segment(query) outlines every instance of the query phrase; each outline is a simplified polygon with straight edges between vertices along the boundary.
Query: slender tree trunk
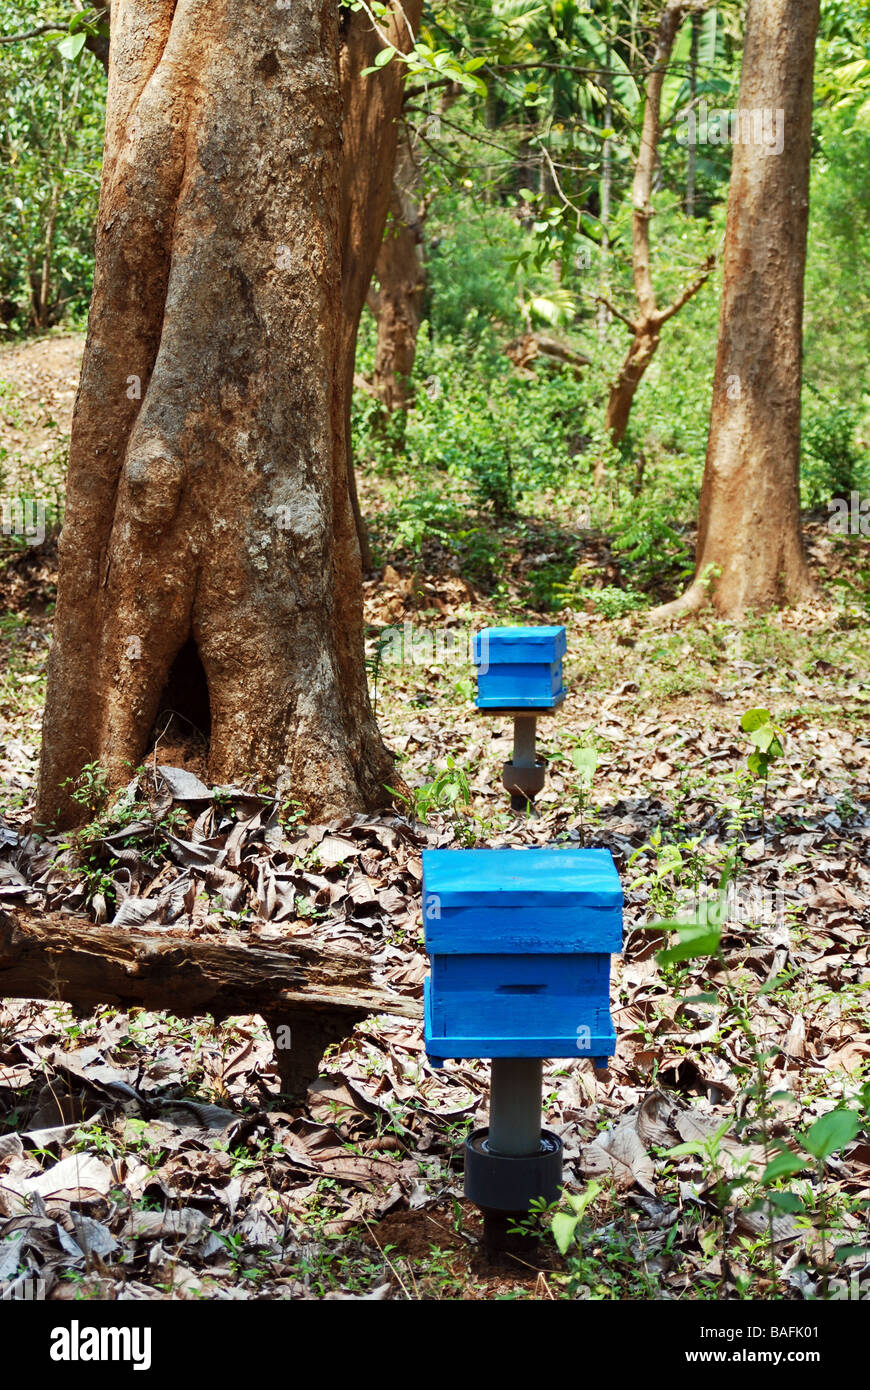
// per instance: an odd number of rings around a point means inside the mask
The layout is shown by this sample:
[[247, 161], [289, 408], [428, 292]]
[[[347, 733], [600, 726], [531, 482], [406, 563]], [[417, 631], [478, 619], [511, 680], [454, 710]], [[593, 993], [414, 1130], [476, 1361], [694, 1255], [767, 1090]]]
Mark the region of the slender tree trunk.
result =
[[51, 188], [44, 230], [44, 240], [41, 266], [38, 276], [34, 276], [31, 286], [31, 316], [34, 328], [38, 331], [48, 328], [50, 323], [51, 276], [56, 225], [60, 195], [60, 184], [54, 181]]
[[[50, 327], [53, 319], [52, 292], [52, 279], [57, 223], [61, 200], [62, 186], [60, 178], [52, 181], [44, 232], [43, 259], [37, 284], [31, 283], [34, 326], [38, 329]], [[60, 169], [65, 165], [71, 138], [71, 130], [68, 122], [78, 102], [81, 74], [77, 72], [72, 92], [69, 112], [65, 108], [62, 86], [58, 88], [58, 114], [57, 135]]]
[[371, 714], [364, 667], [359, 550], [348, 495], [342, 293], [342, 170], [338, 14], [334, 0], [295, 0], [291, 7], [222, 0], [118, 0], [113, 6], [106, 140], [92, 309], [72, 432], [53, 649], [50, 655], [38, 805], [39, 818], [70, 824], [81, 817], [67, 783], [97, 759], [117, 785], [140, 760], [177, 658], [202, 673], [210, 776], [217, 782], [284, 776], [293, 795], [316, 815], [375, 805], [391, 766]]
[[[108, 74], [110, 39], [109, 34], [89, 34], [85, 41], [85, 48], [96, 57]], [[111, 27], [111, 0], [102, 7], [98, 16], [104, 25]], [[74, 0], [74, 8], [81, 13], [92, 7], [87, 6], [84, 0]]]
[[376, 267], [378, 287], [369, 297], [377, 320], [377, 347], [372, 383], [374, 392], [387, 412], [406, 411], [412, 401], [411, 382], [425, 289], [425, 274], [422, 255], [422, 224], [414, 218], [412, 209], [396, 188], [391, 207], [391, 216]]
[[[815, 44], [820, 0], [750, 0], [739, 97], [741, 139], [734, 149], [723, 265], [723, 288], [709, 438], [700, 505], [695, 579], [685, 596], [657, 611], [666, 617], [703, 604], [710, 590], [718, 612], [730, 616], [807, 598], [813, 587], [803, 549], [800, 527], [799, 477], [803, 284], [806, 250]], [[763, 112], [771, 113], [765, 135]]]
[[[606, 413], [606, 428], [613, 444], [619, 444], [625, 435], [636, 391], [658, 347], [662, 327], [701, 287], [713, 269], [714, 257], [708, 257], [696, 279], [667, 308], [659, 309], [652, 280], [650, 242], [651, 202], [659, 141], [662, 88], [676, 36], [686, 14], [706, 8], [707, 0], [668, 0], [659, 24], [652, 65], [646, 81], [644, 113], [639, 151], [634, 174], [632, 194], [633, 212], [632, 245], [633, 275], [638, 314], [630, 318], [603, 299], [604, 304], [631, 330], [632, 339], [617, 377], [611, 386]], [[600, 483], [603, 475], [603, 460], [596, 469], [596, 483]]]
[[[697, 78], [701, 15], [696, 13], [691, 16], [691, 39], [689, 69], [689, 109], [694, 110], [697, 91]], [[687, 174], [685, 204], [685, 211], [688, 216], [694, 216], [695, 206], [696, 150], [696, 141], [690, 138], [687, 149]]]
[[52, 318], [51, 308], [53, 260], [57, 219], [59, 209], [61, 188], [59, 182], [55, 182], [52, 186], [44, 232], [44, 244], [38, 291], [38, 303], [36, 309], [37, 328], [48, 328]]
[[369, 302], [377, 321], [377, 346], [372, 388], [387, 413], [405, 412], [411, 403], [410, 381], [416, 353], [417, 335], [422, 318], [426, 281], [422, 249], [426, 205], [418, 190], [418, 172], [405, 134], [396, 162], [389, 218], [375, 268], [377, 287], [369, 291]]
[[379, 252], [390, 205], [403, 94], [404, 66], [395, 59], [379, 72], [362, 78], [361, 74], [385, 46], [385, 38], [404, 53], [411, 49], [422, 12], [422, 0], [392, 0], [389, 14], [376, 30], [363, 10], [346, 14], [341, 63], [341, 85], [344, 105], [341, 233], [343, 266], [341, 355], [345, 413], [346, 464], [350, 494], [364, 569], [371, 569], [371, 555], [357, 496], [350, 432], [350, 422], [355, 356], [360, 319]]
[[[604, 139], [602, 147], [602, 168], [600, 186], [600, 211], [602, 266], [603, 274], [601, 289], [605, 296], [610, 292], [607, 273], [610, 241], [609, 236], [611, 213], [612, 169], [612, 141], [609, 136]], [[609, 41], [606, 48], [608, 69], [604, 79], [606, 93], [603, 117], [605, 128], [610, 130], [612, 122], [611, 80], [609, 69], [611, 47]], [[600, 298], [597, 305], [597, 325], [599, 342], [603, 343], [606, 339], [611, 316], [604, 298]]]

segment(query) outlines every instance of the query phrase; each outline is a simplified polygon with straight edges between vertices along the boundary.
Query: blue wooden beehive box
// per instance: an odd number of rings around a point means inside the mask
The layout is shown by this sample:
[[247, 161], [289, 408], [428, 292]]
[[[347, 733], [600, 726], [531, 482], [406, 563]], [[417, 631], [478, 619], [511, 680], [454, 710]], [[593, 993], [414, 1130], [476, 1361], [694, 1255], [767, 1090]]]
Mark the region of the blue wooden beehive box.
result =
[[598, 1067], [615, 1051], [615, 1037], [609, 1010], [610, 956], [622, 949], [622, 890], [610, 851], [602, 849], [509, 849], [439, 850], [423, 852], [423, 918], [431, 972], [425, 983], [425, 1044], [431, 1063], [439, 1067], [445, 1058], [535, 1057], [545, 1058], [590, 1056]]
[[562, 660], [567, 649], [566, 630], [562, 625], [541, 627], [489, 628], [475, 634], [473, 645], [473, 661], [477, 671], [477, 707], [518, 710], [550, 709], [561, 702], [565, 693], [562, 680]]

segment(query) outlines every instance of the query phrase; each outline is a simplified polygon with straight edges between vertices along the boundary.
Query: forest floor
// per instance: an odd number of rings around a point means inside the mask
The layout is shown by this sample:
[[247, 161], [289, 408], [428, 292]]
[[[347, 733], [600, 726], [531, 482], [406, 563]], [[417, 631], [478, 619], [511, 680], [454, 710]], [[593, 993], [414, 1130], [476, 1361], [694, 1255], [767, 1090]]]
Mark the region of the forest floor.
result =
[[[809, 607], [729, 626], [705, 615], [683, 626], [656, 628], [642, 611], [611, 620], [592, 612], [530, 608], [530, 586], [560, 540], [607, 567], [607, 536], [578, 534], [557, 510], [544, 537], [538, 520], [519, 526], [496, 599], [433, 545], [413, 568], [395, 554], [365, 587], [371, 670], [379, 723], [413, 797], [398, 813], [305, 827], [288, 804], [218, 792], [192, 806], [143, 770], [125, 801], [101, 808], [89, 837], [34, 836], [30, 824], [56, 567], [55, 539], [0, 557], [0, 902], [8, 911], [63, 909], [100, 918], [234, 942], [318, 938], [364, 953], [380, 981], [416, 999], [426, 970], [420, 915], [421, 850], [427, 846], [593, 844], [611, 848], [626, 891], [625, 946], [611, 973], [617, 1052], [606, 1072], [582, 1060], [545, 1065], [545, 1121], [565, 1142], [566, 1193], [591, 1197], [565, 1256], [546, 1229], [536, 1254], [493, 1261], [482, 1251], [479, 1215], [462, 1197], [461, 1140], [487, 1114], [487, 1062], [428, 1067], [419, 1024], [374, 1017], [331, 1053], [303, 1108], [282, 1102], [270, 1039], [261, 1018], [182, 1021], [165, 1014], [103, 1008], [84, 1018], [60, 1003], [0, 1002], [0, 1281], [38, 1278], [50, 1298], [332, 1298], [336, 1299], [815, 1298], [870, 1292], [870, 1086], [870, 651], [867, 616], [870, 564], [865, 537], [835, 538], [811, 520], [807, 535], [821, 596]], [[539, 730], [549, 776], [532, 816], [511, 814], [498, 779], [511, 747], [509, 722], [475, 712], [469, 634], [492, 621], [564, 622], [568, 628], [567, 701]], [[80, 339], [67, 336], [0, 353], [0, 492], [47, 496], [60, 487]], [[656, 959], [673, 936], [655, 922], [694, 910], [733, 862], [719, 949], [681, 962]], [[748, 775], [742, 713], [767, 707], [784, 734], [767, 786]], [[199, 771], [201, 750], [167, 731], [159, 759]], [[838, 1109], [846, 1115], [833, 1149], [811, 1126]], [[378, 479], [368, 478], [363, 489], [383, 553]]]

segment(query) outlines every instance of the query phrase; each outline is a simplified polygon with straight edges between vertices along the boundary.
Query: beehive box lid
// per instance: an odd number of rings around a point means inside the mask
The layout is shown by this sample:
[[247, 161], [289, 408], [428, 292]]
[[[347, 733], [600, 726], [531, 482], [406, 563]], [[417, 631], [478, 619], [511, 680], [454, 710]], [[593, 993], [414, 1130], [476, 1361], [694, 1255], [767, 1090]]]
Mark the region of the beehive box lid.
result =
[[490, 664], [552, 663], [564, 656], [568, 647], [565, 626], [541, 626], [537, 627], [496, 627], [485, 629], [475, 635], [473, 642], [473, 660], [475, 665]]
[[422, 854], [424, 895], [437, 897], [441, 910], [466, 907], [523, 907], [543, 909], [567, 906], [578, 907], [621, 908], [623, 901], [621, 884], [610, 852], [605, 849], [500, 848], [475, 850], [427, 850]]

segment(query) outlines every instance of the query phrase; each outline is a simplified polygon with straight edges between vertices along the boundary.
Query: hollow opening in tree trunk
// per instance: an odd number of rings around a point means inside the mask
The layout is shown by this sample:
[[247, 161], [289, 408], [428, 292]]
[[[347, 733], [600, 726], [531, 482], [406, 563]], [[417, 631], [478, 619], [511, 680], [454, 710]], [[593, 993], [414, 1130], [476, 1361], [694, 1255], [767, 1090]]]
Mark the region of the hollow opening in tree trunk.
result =
[[210, 699], [206, 674], [194, 639], [190, 636], [179, 650], [172, 664], [160, 700], [150, 743], [167, 740], [195, 746], [207, 761], [211, 726]]

